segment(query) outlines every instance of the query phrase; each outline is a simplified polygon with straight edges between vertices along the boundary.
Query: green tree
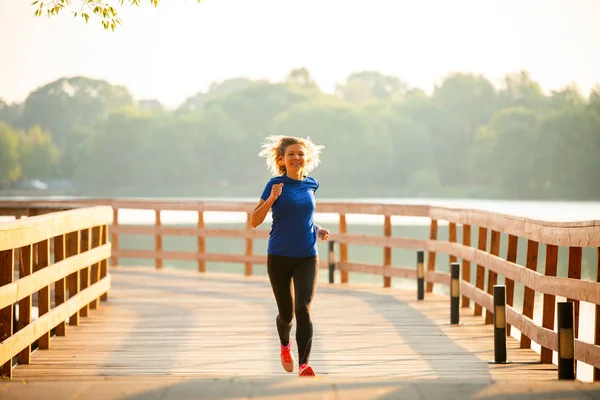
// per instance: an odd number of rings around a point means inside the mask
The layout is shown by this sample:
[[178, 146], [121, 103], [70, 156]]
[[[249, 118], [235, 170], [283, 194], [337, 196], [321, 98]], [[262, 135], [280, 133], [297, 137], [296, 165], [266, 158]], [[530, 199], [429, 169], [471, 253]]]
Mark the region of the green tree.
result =
[[80, 185], [95, 193], [110, 189], [131, 195], [163, 196], [167, 193], [190, 193], [192, 188], [202, 185], [206, 176], [211, 176], [215, 170], [208, 161], [215, 149], [206, 147], [211, 141], [206, 138], [203, 128], [203, 116], [196, 114], [177, 115], [137, 110], [124, 110], [108, 116], [106, 120], [97, 121], [82, 142], [75, 161], [78, 166], [76, 178]]
[[344, 100], [352, 103], [363, 104], [375, 101], [396, 100], [400, 100], [404, 98], [409, 89], [407, 84], [394, 76], [385, 75], [375, 71], [364, 71], [349, 75], [344, 85], [338, 85], [336, 89], [336, 94]]
[[442, 184], [454, 186], [469, 186], [473, 181], [472, 158], [472, 151], [476, 134], [480, 126], [487, 124], [492, 116], [500, 107], [497, 93], [491, 82], [481, 75], [457, 73], [447, 76], [439, 86], [435, 87], [432, 99], [433, 109], [430, 109], [429, 123], [438, 173]]
[[21, 176], [42, 177], [52, 171], [58, 147], [58, 178], [74, 178], [86, 194], [149, 196], [255, 196], [268, 177], [264, 161], [256, 156], [266, 135], [279, 134], [309, 137], [323, 146], [323, 163], [314, 174], [323, 184], [321, 196], [370, 197], [416, 195], [435, 196], [600, 199], [599, 168], [600, 86], [585, 99], [574, 84], [546, 95], [526, 71], [505, 75], [503, 88], [496, 90], [488, 79], [480, 75], [461, 73], [445, 77], [431, 95], [403, 83], [401, 79], [370, 71], [351, 74], [335, 96], [322, 93], [305, 67], [292, 70], [282, 82], [253, 81], [241, 77], [213, 83], [208, 90], [188, 98], [176, 112], [163, 108], [156, 100], [134, 102], [126, 88], [84, 78], [63, 78], [32, 92], [23, 105], [0, 102], [0, 119], [17, 122], [5, 126], [0, 144], [2, 180], [6, 183]]
[[[337, 99], [323, 96], [321, 99], [296, 105], [276, 118], [274, 129], [279, 134], [305, 137], [309, 136], [317, 143], [325, 146], [322, 157], [323, 163], [318, 168], [319, 179], [324, 182], [332, 182], [328, 190], [346, 194], [354, 193], [358, 185], [367, 184], [361, 188], [362, 196], [369, 197], [380, 195], [384, 191], [390, 191], [385, 179], [376, 178], [387, 173], [392, 169], [394, 148], [387, 125], [373, 114]], [[368, 191], [363, 189], [368, 186]]]
[[142, 109], [143, 110], [147, 110], [161, 112], [165, 110], [165, 109], [161, 102], [155, 99], [143, 99], [138, 101], [138, 108]]
[[[408, 185], [422, 189], [429, 186], [429, 184], [420, 185], [411, 178], [417, 174], [423, 177], [435, 170], [433, 151], [429, 127], [423, 119], [415, 118], [415, 104], [417, 100], [398, 103], [387, 103], [370, 109], [371, 117], [386, 125], [390, 139], [391, 159], [390, 170], [381, 172], [386, 174], [389, 183], [397, 187], [404, 187]], [[422, 171], [431, 171], [426, 174]], [[432, 173], [437, 176], [437, 172]]]
[[588, 108], [593, 111], [599, 114], [600, 116], [600, 84], [594, 87], [590, 92], [588, 104]]
[[[84, 137], [75, 153], [74, 162], [77, 167], [75, 177], [79, 184], [91, 188], [95, 187], [104, 188], [129, 186], [133, 188], [146, 184], [148, 177], [147, 171], [154, 161], [155, 153], [148, 147], [153, 145], [152, 131], [156, 128], [156, 118], [153, 118], [151, 113], [134, 110], [124, 110], [109, 115], [105, 120], [98, 120], [86, 130]], [[161, 177], [153, 176], [154, 181], [162, 181]]]
[[[257, 176], [258, 171], [242, 161], [255, 158], [258, 151], [258, 138], [250, 137], [244, 126], [239, 123], [221, 108], [213, 105], [202, 114], [198, 125], [199, 135], [198, 141], [194, 144], [196, 157], [200, 163], [195, 170], [197, 179], [207, 184], [222, 186], [241, 184]], [[236, 168], [240, 163], [245, 166]]]
[[537, 172], [543, 176], [547, 196], [564, 199], [600, 199], [600, 157], [600, 115], [593, 111], [582, 107], [570, 107], [545, 116], [539, 126], [538, 136], [540, 139], [537, 146], [536, 151], [539, 156], [539, 163], [535, 166]]
[[51, 135], [47, 131], [43, 131], [39, 126], [35, 126], [26, 133], [22, 132], [20, 136], [19, 157], [23, 176], [32, 179], [45, 179], [55, 177], [56, 173], [58, 154], [58, 150], [52, 139]]
[[235, 124], [243, 131], [243, 139], [235, 144], [238, 149], [240, 156], [255, 156], [257, 147], [264, 138], [273, 132], [272, 125], [277, 116], [294, 105], [309, 101], [312, 95], [310, 91], [297, 90], [286, 83], [277, 83], [273, 84], [265, 81], [252, 83], [244, 88], [216, 98], [208, 102], [205, 107], [205, 112], [211, 112], [213, 108], [219, 108]]
[[536, 160], [538, 140], [536, 136], [538, 117], [535, 112], [523, 107], [501, 109], [493, 118], [489, 125], [481, 128], [477, 134], [476, 146], [474, 150], [475, 158], [473, 166], [479, 184], [488, 185], [490, 193], [500, 197], [505, 196], [520, 198], [531, 198], [540, 192], [541, 187], [539, 179], [536, 179], [536, 169], [539, 164]]
[[62, 78], [48, 84], [32, 92], [25, 101], [20, 124], [25, 130], [37, 125], [50, 131], [56, 143], [62, 145], [62, 139], [67, 132], [79, 124], [86, 126], [91, 125], [95, 119], [105, 117], [111, 112], [134, 104], [131, 94], [125, 87], [112, 85], [105, 81], [92, 79], [84, 77], [75, 77], [71, 78]]
[[207, 93], [201, 91], [194, 95], [186, 99], [178, 109], [178, 111], [194, 111], [201, 110], [207, 102], [213, 99], [231, 94], [239, 90], [244, 89], [253, 83], [250, 79], [244, 78], [232, 78], [234, 79], [229, 79], [222, 82], [212, 82]]
[[572, 106], [577, 106], [586, 104], [586, 100], [582, 94], [578, 86], [573, 84], [574, 85], [568, 85], [560, 90], [556, 91], [551, 91], [551, 96], [547, 100], [547, 109], [551, 111], [560, 110], [568, 108]]
[[523, 107], [537, 111], [543, 110], [546, 106], [546, 97], [543, 92], [540, 84], [532, 79], [531, 75], [524, 69], [517, 73], [510, 73], [505, 75], [502, 88], [499, 94], [503, 105], [513, 107]]
[[317, 86], [314, 80], [306, 68], [297, 68], [299, 69], [294, 69], [289, 73], [287, 77], [287, 81], [299, 87], [304, 88], [314, 88]]
[[4, 184], [13, 182], [19, 178], [21, 173], [21, 170], [19, 162], [19, 135], [14, 129], [5, 123], [0, 122], [0, 184]]
[[22, 107], [20, 104], [9, 104], [0, 99], [0, 120], [6, 123], [11, 126], [17, 126], [19, 121]]

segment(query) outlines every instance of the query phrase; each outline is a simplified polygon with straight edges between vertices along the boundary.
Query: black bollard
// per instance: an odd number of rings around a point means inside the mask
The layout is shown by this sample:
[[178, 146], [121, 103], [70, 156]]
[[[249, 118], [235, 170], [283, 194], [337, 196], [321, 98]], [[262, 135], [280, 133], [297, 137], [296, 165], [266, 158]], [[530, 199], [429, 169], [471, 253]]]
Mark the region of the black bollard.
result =
[[418, 300], [424, 300], [424, 251], [420, 249], [417, 253], [417, 285], [418, 283], [417, 292], [417, 296]]
[[328, 255], [329, 269], [328, 267], [329, 273], [329, 283], [334, 283], [335, 260], [334, 249], [335, 241], [329, 241], [329, 251]]
[[460, 273], [460, 265], [458, 262], [451, 263], [451, 301], [450, 324], [459, 324], [459, 311], [460, 283], [459, 279]]
[[557, 302], [558, 332], [558, 380], [575, 380], [574, 342], [574, 310], [572, 302]]
[[494, 307], [493, 318], [494, 316], [494, 353], [495, 363], [499, 363], [503, 364], [507, 363], [507, 351], [506, 328], [506, 287], [503, 285], [494, 285], [493, 289]]

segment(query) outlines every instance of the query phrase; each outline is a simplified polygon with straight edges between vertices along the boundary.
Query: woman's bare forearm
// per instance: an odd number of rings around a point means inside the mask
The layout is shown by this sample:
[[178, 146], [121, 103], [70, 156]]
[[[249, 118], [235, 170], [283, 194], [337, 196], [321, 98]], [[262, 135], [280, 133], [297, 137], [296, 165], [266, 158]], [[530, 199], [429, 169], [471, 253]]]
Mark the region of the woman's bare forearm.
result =
[[254, 228], [258, 227], [264, 220], [270, 209], [274, 201], [270, 196], [266, 201], [261, 201], [253, 211], [251, 215], [251, 223]]

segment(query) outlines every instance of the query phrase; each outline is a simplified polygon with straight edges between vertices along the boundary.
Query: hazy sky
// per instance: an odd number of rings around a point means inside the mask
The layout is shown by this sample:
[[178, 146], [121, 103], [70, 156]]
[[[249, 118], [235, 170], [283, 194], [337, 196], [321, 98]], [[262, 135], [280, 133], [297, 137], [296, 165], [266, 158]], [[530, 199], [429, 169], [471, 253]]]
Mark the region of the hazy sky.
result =
[[[274, 80], [282, 80], [292, 68], [305, 66], [324, 91], [330, 91], [350, 73], [367, 69], [395, 75], [428, 91], [447, 73], [457, 71], [480, 72], [497, 82], [506, 73], [526, 69], [547, 89], [555, 89], [575, 81], [586, 94], [600, 79], [600, 1], [592, 0], [228, 0], [163, 0], [158, 8], [150, 7], [148, 0], [142, 0], [141, 8], [125, 6], [120, 13], [124, 23], [116, 32], [104, 31], [96, 18], [87, 24], [66, 12], [59, 18], [34, 18], [30, 0], [0, 0], [0, 98], [10, 102], [24, 100], [29, 92], [60, 77], [84, 75], [127, 86], [136, 98], [155, 98], [170, 106], [176, 106], [187, 97], [207, 88], [211, 82], [238, 76]], [[72, 0], [73, 10], [80, 7], [82, 0]]]

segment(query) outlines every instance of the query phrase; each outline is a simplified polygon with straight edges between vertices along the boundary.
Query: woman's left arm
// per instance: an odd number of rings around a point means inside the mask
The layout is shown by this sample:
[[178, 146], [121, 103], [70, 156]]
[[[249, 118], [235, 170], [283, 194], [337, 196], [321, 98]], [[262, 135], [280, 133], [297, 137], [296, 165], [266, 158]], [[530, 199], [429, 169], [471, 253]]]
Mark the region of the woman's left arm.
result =
[[330, 232], [328, 229], [324, 228], [323, 228], [317, 224], [315, 224], [317, 237], [321, 238], [323, 240], [327, 240], [327, 239], [329, 236]]

